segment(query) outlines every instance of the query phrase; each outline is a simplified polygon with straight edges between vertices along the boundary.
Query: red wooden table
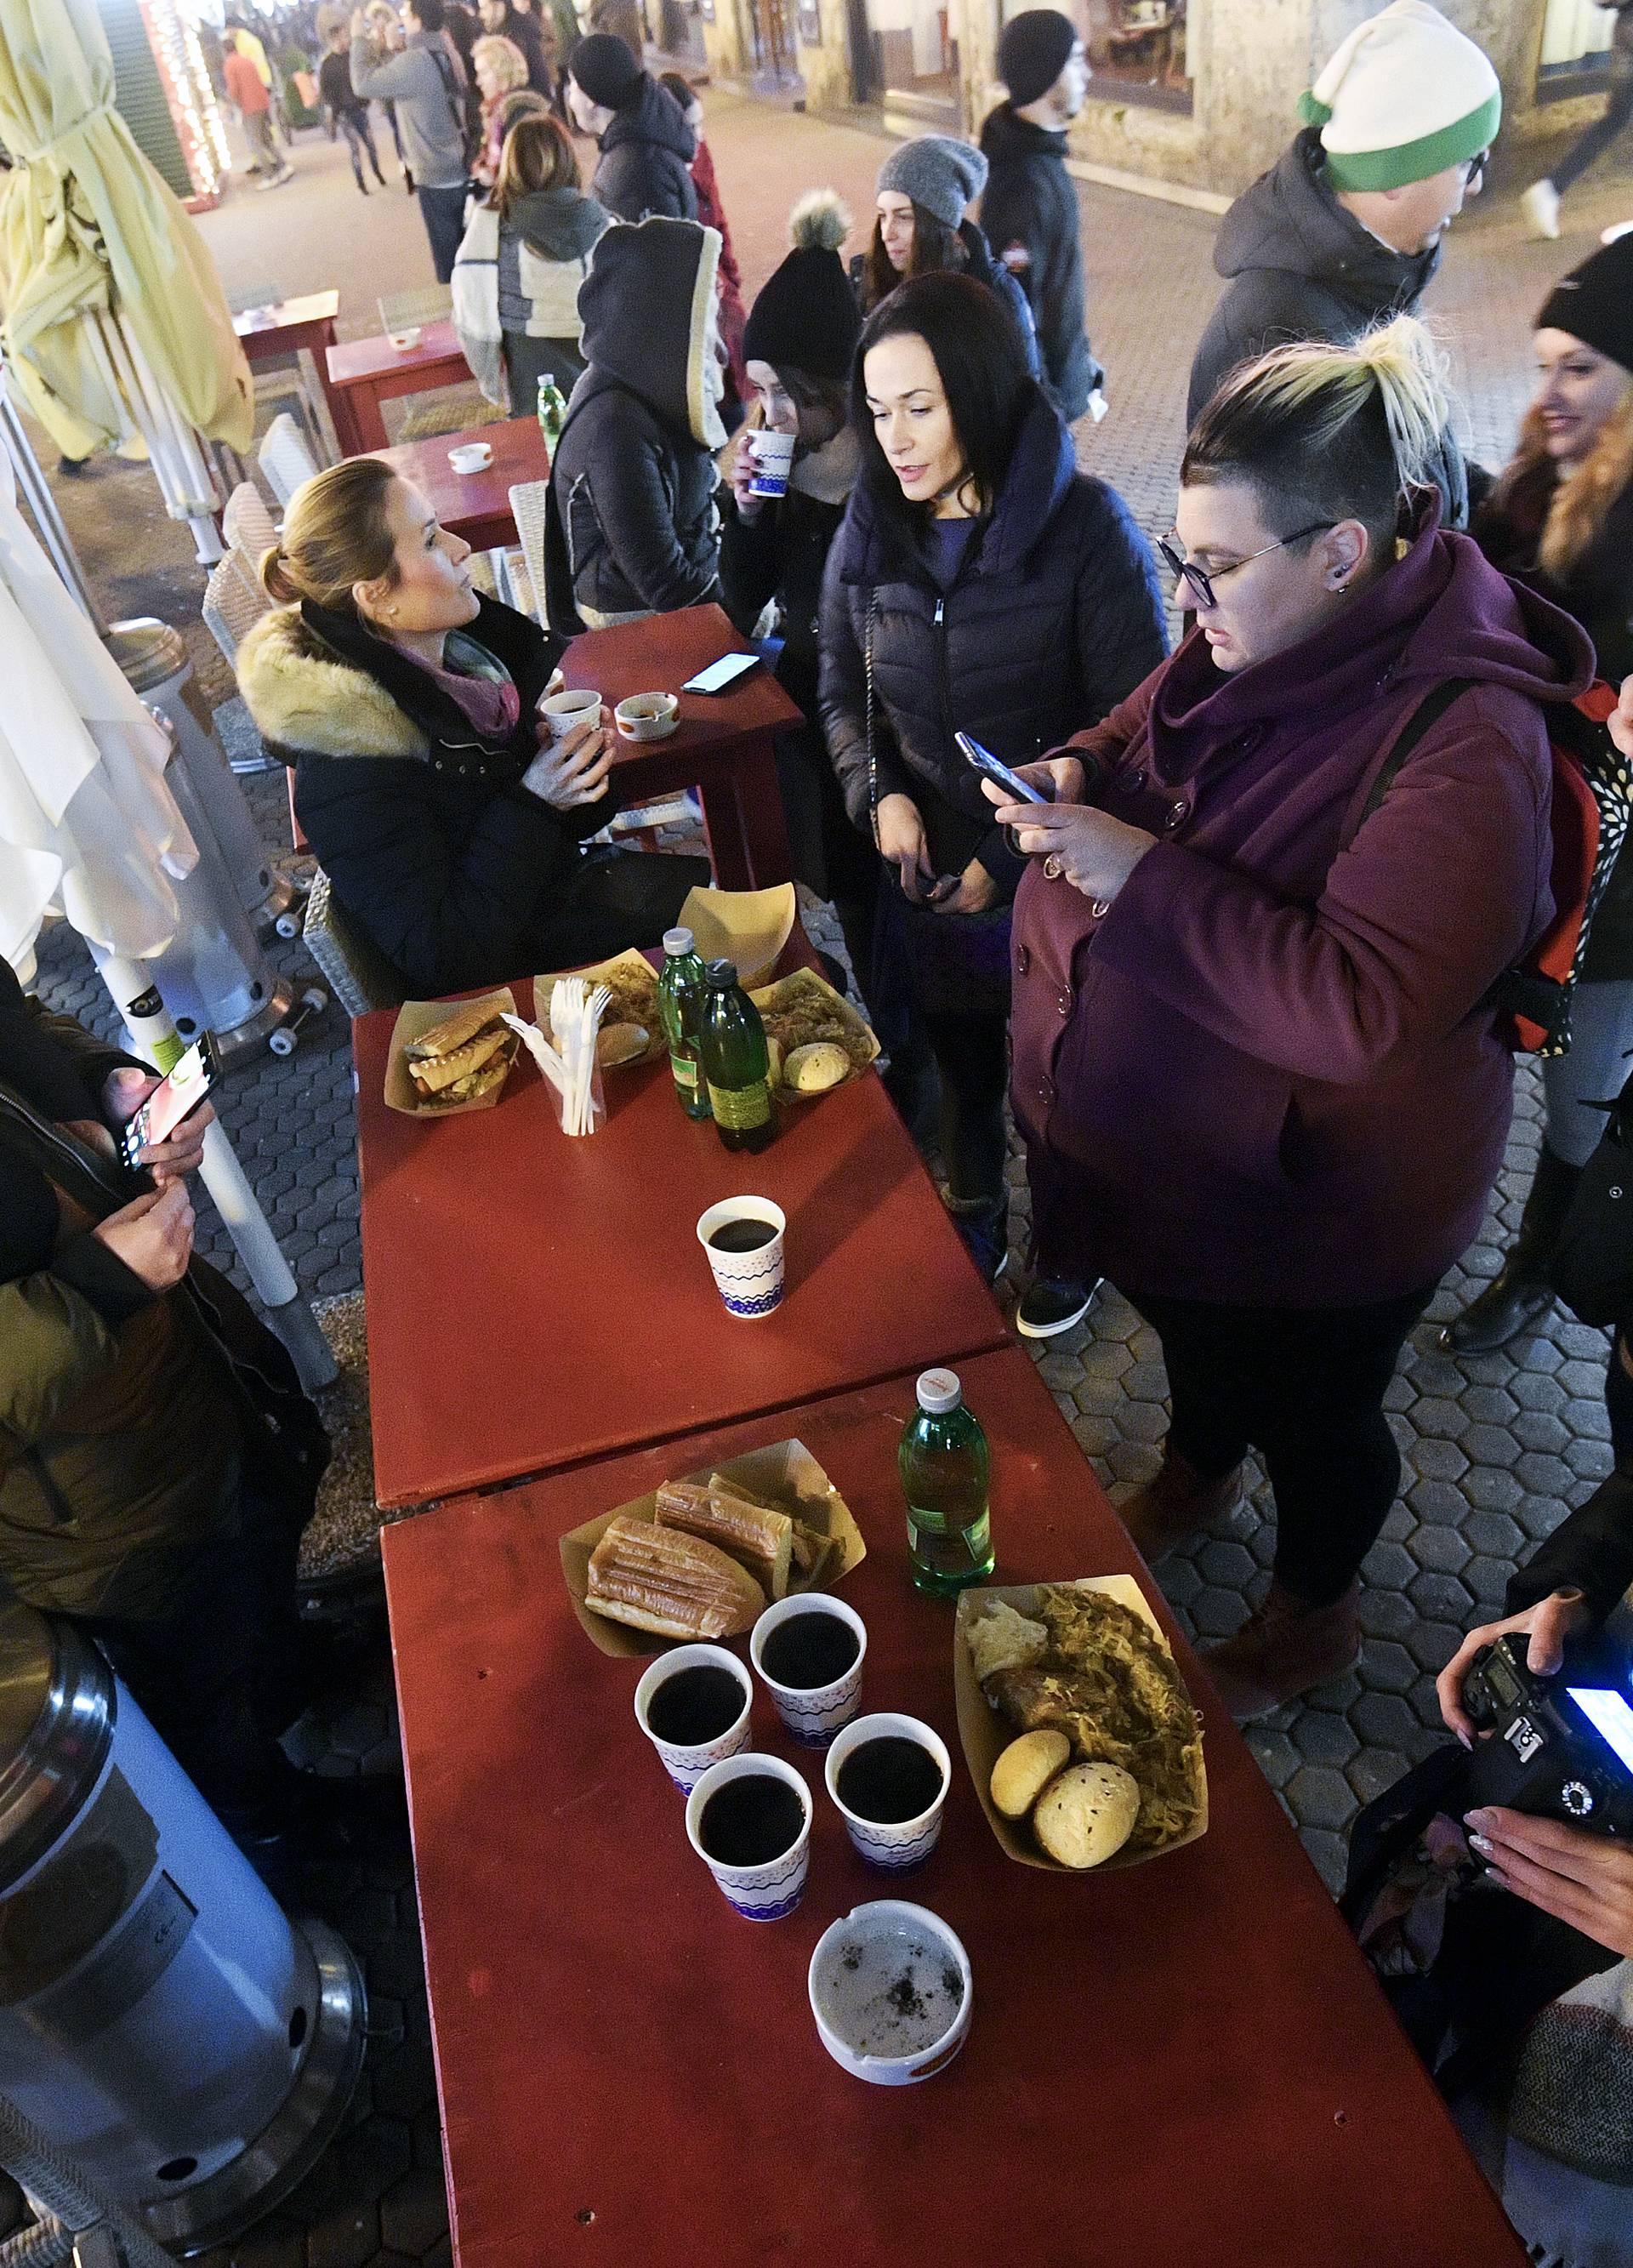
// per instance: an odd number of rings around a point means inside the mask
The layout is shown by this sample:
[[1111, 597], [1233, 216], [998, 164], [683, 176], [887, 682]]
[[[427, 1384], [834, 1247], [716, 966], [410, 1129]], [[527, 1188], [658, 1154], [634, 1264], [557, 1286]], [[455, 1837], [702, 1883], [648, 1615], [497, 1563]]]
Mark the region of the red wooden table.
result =
[[233, 317], [233, 328], [250, 364], [304, 350], [311, 352], [343, 453], [351, 453], [353, 423], [347, 396], [333, 385], [327, 367], [327, 350], [335, 344], [339, 292], [330, 290], [242, 311]]
[[[464, 2268], [534, 2268], [585, 2257], [620, 2268], [931, 2263], [949, 2268], [1522, 2268], [1523, 2254], [1236, 1730], [1180, 1647], [1205, 1719], [1210, 1828], [1188, 1848], [1103, 1878], [1066, 1879], [1007, 1860], [982, 1815], [958, 1751], [950, 1661], [952, 1609], [909, 1588], [894, 1454], [912, 1392], [905, 1379], [437, 1511], [385, 1531], [384, 1549], [457, 2262]], [[682, 1802], [632, 1721], [638, 1663], [601, 1656], [577, 1625], [561, 1582], [558, 1534], [683, 1470], [795, 1432], [826, 1467], [864, 1529], [870, 1554], [843, 1587], [870, 1630], [862, 1705], [923, 1714], [953, 1747], [955, 1775], [940, 1846], [922, 1871], [896, 1884], [857, 1859], [822, 1788], [819, 1759], [786, 1743], [762, 1690], [754, 1699], [754, 1742], [792, 1760], [816, 1799], [809, 1889], [794, 1916], [777, 1925], [738, 1920], [685, 1841]], [[806, 1962], [821, 1930], [856, 1903], [896, 1894], [926, 1904], [958, 1930], [974, 1966], [974, 2028], [959, 2059], [921, 2088], [875, 2089], [842, 2073], [820, 2045], [805, 2000]], [[1013, 1580], [1139, 1569], [1131, 1547], [1027, 1358], [1013, 1349], [958, 1365], [994, 1447], [993, 1520], [1001, 1576]]]
[[629, 803], [693, 787], [698, 789], [717, 884], [724, 888], [759, 888], [791, 879], [792, 870], [773, 747], [775, 731], [800, 723], [799, 711], [765, 667], [757, 667], [724, 695], [688, 695], [680, 690], [685, 681], [725, 653], [749, 650], [719, 607], [705, 605], [580, 636], [567, 646], [562, 664], [568, 687], [595, 687], [610, 708], [632, 694], [663, 690], [680, 696], [679, 728], [666, 740], [638, 745], [620, 740], [615, 762], [620, 793]]
[[[1005, 1327], [873, 1074], [784, 1114], [778, 1139], [759, 1156], [726, 1152], [713, 1127], [682, 1114], [666, 1063], [607, 1074], [607, 1123], [592, 1138], [571, 1139], [556, 1127], [547, 1086], [529, 1064], [519, 1064], [496, 1108], [428, 1123], [387, 1110], [381, 1098], [394, 1012], [379, 1011], [354, 1026], [376, 1492], [383, 1506], [413, 1504], [585, 1461], [1004, 1344]], [[709, 1204], [745, 1191], [772, 1197], [788, 1214], [788, 1293], [771, 1317], [741, 1322], [726, 1314], [694, 1231]], [[522, 1013], [531, 1013], [531, 988], [517, 985]]]
[[388, 441], [380, 406], [385, 401], [467, 380], [471, 374], [451, 320], [444, 320], [423, 326], [416, 346], [399, 352], [386, 335], [329, 346], [326, 358], [327, 373], [334, 392], [342, 395], [348, 425], [342, 431], [336, 411], [337, 431], [344, 455], [384, 450]]
[[[549, 456], [536, 418], [524, 416], [401, 445], [377, 452], [402, 478], [416, 486], [434, 508], [441, 525], [482, 551], [513, 543], [517, 534], [508, 492], [512, 486], [548, 478]], [[484, 443], [493, 453], [491, 465], [474, 474], [459, 475], [450, 463], [450, 452], [460, 446]]]

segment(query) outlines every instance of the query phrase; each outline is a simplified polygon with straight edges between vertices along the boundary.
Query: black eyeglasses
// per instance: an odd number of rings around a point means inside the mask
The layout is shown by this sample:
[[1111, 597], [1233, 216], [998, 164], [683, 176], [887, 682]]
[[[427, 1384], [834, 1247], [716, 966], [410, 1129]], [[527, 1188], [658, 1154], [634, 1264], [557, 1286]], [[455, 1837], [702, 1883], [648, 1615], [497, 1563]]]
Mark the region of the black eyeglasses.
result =
[[1210, 610], [1217, 605], [1214, 589], [1216, 581], [1257, 559], [1330, 528], [1337, 523], [1323, 522], [1307, 526], [1210, 573], [1184, 557], [1170, 537], [1159, 539], [1157, 549], [1172, 574], [1188, 586], [1201, 606]]
[[1466, 188], [1473, 189], [1482, 183], [1490, 160], [1491, 151], [1489, 146], [1467, 161], [1464, 176]]

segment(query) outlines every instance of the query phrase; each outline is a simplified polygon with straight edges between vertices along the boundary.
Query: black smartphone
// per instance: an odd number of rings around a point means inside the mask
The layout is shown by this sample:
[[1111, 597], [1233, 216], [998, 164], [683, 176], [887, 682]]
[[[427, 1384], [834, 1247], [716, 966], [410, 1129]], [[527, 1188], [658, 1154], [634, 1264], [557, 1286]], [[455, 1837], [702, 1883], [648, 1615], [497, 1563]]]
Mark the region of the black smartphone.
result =
[[1051, 799], [1023, 779], [983, 746], [967, 733], [960, 732], [955, 734], [955, 743], [961, 754], [981, 773], [1004, 787], [1018, 800], [1039, 804], [1046, 803]]
[[220, 1058], [211, 1034], [205, 1032], [179, 1059], [158, 1086], [148, 1095], [122, 1131], [121, 1142], [125, 1164], [137, 1168], [141, 1149], [167, 1142], [189, 1116], [203, 1102], [220, 1078]]
[[682, 685], [683, 692], [713, 695], [723, 693], [749, 671], [759, 666], [761, 657], [756, 653], [728, 653], [708, 666]]

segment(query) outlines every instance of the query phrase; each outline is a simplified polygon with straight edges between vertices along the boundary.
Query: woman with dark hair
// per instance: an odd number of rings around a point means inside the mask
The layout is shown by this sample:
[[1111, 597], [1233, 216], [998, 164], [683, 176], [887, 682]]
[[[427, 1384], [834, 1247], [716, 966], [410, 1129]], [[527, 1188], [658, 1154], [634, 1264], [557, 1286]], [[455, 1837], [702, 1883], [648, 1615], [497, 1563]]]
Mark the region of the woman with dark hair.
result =
[[875, 225], [869, 249], [852, 262], [852, 276], [864, 313], [870, 313], [905, 277], [945, 272], [967, 274], [992, 291], [1008, 311], [1021, 335], [1029, 374], [1041, 379], [1043, 372], [1029, 303], [1019, 281], [994, 257], [981, 229], [966, 213], [987, 185], [988, 164], [981, 151], [951, 137], [927, 135], [896, 145], [878, 174]]
[[[1056, 1274], [1111, 1277], [1162, 1336], [1173, 1408], [1163, 1468], [1119, 1513], [1150, 1562], [1237, 1506], [1247, 1447], [1260, 1450], [1277, 1504], [1274, 1572], [1266, 1600], [1208, 1664], [1232, 1713], [1250, 1718], [1343, 1672], [1360, 1645], [1357, 1572], [1395, 1498], [1401, 1463], [1383, 1403], [1401, 1347], [1442, 1275], [1476, 1233], [1504, 1151], [1512, 1103], [1512, 1064], [1488, 996], [1551, 917], [1548, 704], [1569, 703], [1592, 678], [1592, 648], [1567, 615], [1496, 571], [1468, 537], [1443, 533], [1427, 482], [1448, 411], [1426, 335], [1403, 317], [1349, 347], [1294, 344], [1241, 367], [1217, 392], [1188, 438], [1174, 536], [1161, 547], [1197, 618], [1174, 658], [1103, 721], [1028, 775], [1052, 801], [993, 800], [1030, 861], [1016, 902], [1012, 1101], [1028, 1149], [1035, 1238]], [[1372, 795], [1402, 733], [1418, 733], [1374, 809]]]
[[1012, 766], [1048, 747], [1072, 716], [1105, 711], [1158, 665], [1166, 645], [1160, 595], [1147, 546], [1114, 490], [1078, 470], [1069, 432], [1026, 365], [1019, 331], [993, 294], [965, 275], [912, 277], [876, 310], [862, 333], [850, 409], [862, 453], [861, 476], [828, 558], [823, 593], [820, 707], [828, 746], [853, 822], [873, 839], [882, 861], [878, 968], [896, 993], [893, 1049], [916, 1026], [934, 1058], [942, 1086], [941, 1143], [950, 1207], [989, 1279], [1001, 1272], [1008, 1252], [1004, 1121], [1009, 903], [1024, 865], [994, 821], [953, 735], [965, 731]]

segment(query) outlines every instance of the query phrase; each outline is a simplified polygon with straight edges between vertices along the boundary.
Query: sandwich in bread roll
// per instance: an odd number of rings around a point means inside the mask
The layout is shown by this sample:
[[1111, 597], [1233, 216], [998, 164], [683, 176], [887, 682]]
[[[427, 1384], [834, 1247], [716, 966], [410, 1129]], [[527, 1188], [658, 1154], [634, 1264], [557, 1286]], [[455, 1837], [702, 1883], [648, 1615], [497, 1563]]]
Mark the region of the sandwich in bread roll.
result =
[[585, 1604], [600, 1616], [670, 1638], [712, 1639], [748, 1631], [768, 1602], [759, 1584], [737, 1561], [704, 1539], [626, 1513], [613, 1518], [590, 1557]]
[[787, 1054], [783, 1068], [783, 1083], [796, 1093], [812, 1094], [826, 1092], [848, 1078], [852, 1066], [844, 1049], [829, 1041], [820, 1041], [796, 1047]]
[[786, 1594], [790, 1578], [794, 1524], [791, 1516], [759, 1502], [739, 1489], [719, 1487], [717, 1476], [706, 1485], [678, 1481], [666, 1484], [656, 1493], [654, 1517], [658, 1525], [680, 1529], [714, 1543], [747, 1568], [775, 1602]]
[[515, 1050], [514, 1038], [502, 1021], [501, 1005], [491, 999], [463, 1005], [407, 1044], [403, 1061], [416, 1093], [423, 1100], [444, 1105], [470, 1100], [504, 1081]]

